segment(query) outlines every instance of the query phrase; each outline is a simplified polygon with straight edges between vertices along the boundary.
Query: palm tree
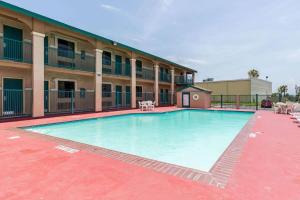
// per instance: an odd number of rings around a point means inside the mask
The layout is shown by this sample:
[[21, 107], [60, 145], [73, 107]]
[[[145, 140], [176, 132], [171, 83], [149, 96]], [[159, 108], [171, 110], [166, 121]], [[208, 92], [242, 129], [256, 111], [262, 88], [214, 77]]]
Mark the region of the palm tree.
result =
[[259, 71], [255, 69], [252, 69], [248, 71], [248, 74], [249, 78], [258, 78], [259, 76]]
[[285, 97], [288, 90], [288, 86], [286, 85], [281, 85], [278, 89], [278, 93], [282, 95], [282, 93], [284, 97]]

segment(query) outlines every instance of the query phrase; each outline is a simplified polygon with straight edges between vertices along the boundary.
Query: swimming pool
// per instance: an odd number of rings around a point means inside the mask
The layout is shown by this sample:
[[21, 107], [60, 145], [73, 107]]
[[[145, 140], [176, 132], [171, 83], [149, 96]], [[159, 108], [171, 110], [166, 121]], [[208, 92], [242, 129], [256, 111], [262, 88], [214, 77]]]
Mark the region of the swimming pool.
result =
[[203, 171], [209, 171], [213, 165], [251, 117], [254, 113], [248, 112], [216, 111], [199, 110], [183, 110], [174, 112], [160, 113], [133, 114], [116, 116], [53, 124], [23, 128], [26, 130], [88, 144], [143, 157]]

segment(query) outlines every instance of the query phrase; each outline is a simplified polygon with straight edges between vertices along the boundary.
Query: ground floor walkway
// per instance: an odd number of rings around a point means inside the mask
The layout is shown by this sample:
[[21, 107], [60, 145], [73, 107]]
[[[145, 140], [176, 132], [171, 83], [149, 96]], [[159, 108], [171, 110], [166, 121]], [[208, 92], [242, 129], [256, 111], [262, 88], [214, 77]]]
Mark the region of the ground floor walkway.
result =
[[[296, 200], [300, 198], [300, 127], [288, 115], [276, 115], [272, 112], [266, 111], [257, 111], [255, 122], [251, 130], [257, 136], [249, 138], [243, 149], [243, 151], [230, 176], [228, 183], [224, 189], [175, 177], [113, 159], [105, 157], [83, 149], [77, 153], [71, 154], [55, 148], [59, 144], [55, 141], [41, 138], [19, 131], [14, 127], [54, 122], [66, 121], [92, 117], [139, 112], [135, 110], [121, 111], [68, 116], [2, 123], [0, 129], [0, 199], [12, 200], [17, 199], [53, 199], [57, 200], [62, 199], [82, 200], [86, 199], [117, 200], [150, 200], [154, 200], [214, 199], [219, 200], [224, 199], [251, 200], [255, 199], [268, 200], [283, 199]], [[167, 111], [177, 109], [173, 107], [157, 108], [157, 111]]]

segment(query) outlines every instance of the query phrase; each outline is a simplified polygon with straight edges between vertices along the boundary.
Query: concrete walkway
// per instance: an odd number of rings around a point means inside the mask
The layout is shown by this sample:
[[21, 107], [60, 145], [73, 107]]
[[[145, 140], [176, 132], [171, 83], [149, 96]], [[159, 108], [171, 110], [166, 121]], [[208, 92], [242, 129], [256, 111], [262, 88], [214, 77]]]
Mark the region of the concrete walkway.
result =
[[[243, 152], [230, 177], [226, 188], [222, 189], [164, 174], [109, 158], [84, 150], [71, 154], [54, 148], [59, 145], [56, 141], [42, 139], [16, 130], [15, 127], [37, 124], [63, 121], [116, 114], [133, 113], [137, 110], [100, 113], [21, 121], [0, 124], [0, 199], [24, 199], [28, 200], [35, 199], [75, 199], [127, 200], [154, 200], [214, 199], [234, 199], [241, 200], [246, 199], [277, 200], [281, 199], [300, 200], [300, 127], [288, 115], [276, 115], [271, 112], [259, 111], [252, 131], [257, 133], [255, 138], [250, 138], [244, 148]], [[174, 106], [167, 108], [160, 108], [156, 111], [164, 111], [175, 110]]]

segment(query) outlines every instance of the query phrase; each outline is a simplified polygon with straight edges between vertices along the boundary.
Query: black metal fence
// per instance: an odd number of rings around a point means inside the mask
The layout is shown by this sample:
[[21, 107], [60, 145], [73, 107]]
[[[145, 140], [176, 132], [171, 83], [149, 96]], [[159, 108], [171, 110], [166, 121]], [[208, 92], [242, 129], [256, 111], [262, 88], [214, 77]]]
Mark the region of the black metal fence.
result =
[[[171, 101], [172, 97], [172, 94], [170, 93], [160, 93], [159, 98], [159, 106], [171, 106], [172, 104], [172, 99]], [[174, 101], [173, 104], [174, 106]]]
[[265, 109], [272, 109], [273, 105], [273, 103], [282, 102], [288, 102], [286, 101], [296, 102], [300, 99], [296, 96], [291, 95], [283, 97], [284, 96], [278, 95], [212, 95], [211, 98], [211, 106], [215, 108], [222, 108], [243, 109], [250, 109], [254, 110]]
[[123, 109], [128, 108], [128, 109], [131, 108], [131, 93], [129, 92], [103, 92], [102, 95], [102, 108], [104, 111], [111, 110]]
[[95, 92], [93, 91], [84, 91], [86, 90], [78, 91], [47, 91], [47, 90], [43, 92], [45, 96], [44, 99], [44, 104], [45, 114], [52, 114], [69, 113], [90, 112], [95, 110]]
[[22, 117], [31, 116], [32, 112], [32, 90], [25, 90], [7, 89], [3, 89], [5, 90], [0, 90], [0, 100], [1, 98], [0, 105], [0, 118], [2, 119], [11, 118]]

